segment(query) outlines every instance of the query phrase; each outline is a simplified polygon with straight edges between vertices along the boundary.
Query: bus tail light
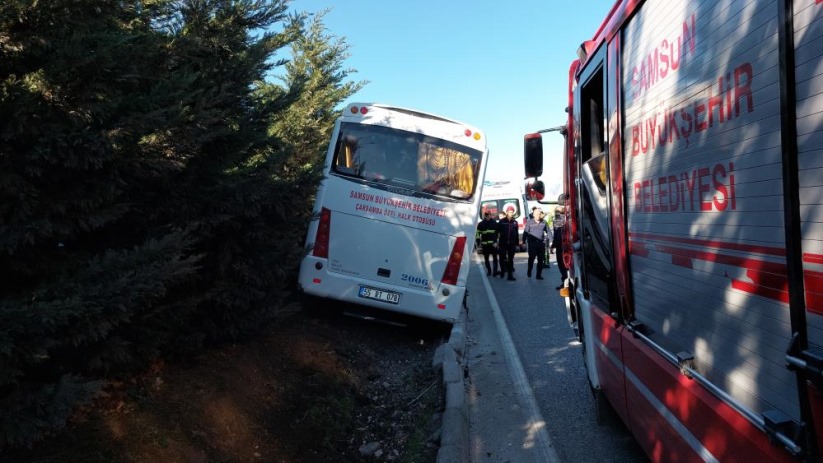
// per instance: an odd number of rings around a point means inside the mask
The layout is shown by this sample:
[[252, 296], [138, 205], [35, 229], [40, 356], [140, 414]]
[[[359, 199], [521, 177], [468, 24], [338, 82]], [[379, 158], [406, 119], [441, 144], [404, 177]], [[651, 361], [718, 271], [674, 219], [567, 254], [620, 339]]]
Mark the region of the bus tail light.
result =
[[463, 255], [467, 238], [464, 236], [457, 238], [452, 250], [445, 270], [442, 278], [441, 283], [456, 285], [460, 269], [462, 263]]
[[312, 254], [316, 257], [324, 258], [328, 258], [329, 245], [330, 239], [330, 219], [331, 211], [325, 207], [321, 209], [319, 222], [315, 238], [315, 241]]

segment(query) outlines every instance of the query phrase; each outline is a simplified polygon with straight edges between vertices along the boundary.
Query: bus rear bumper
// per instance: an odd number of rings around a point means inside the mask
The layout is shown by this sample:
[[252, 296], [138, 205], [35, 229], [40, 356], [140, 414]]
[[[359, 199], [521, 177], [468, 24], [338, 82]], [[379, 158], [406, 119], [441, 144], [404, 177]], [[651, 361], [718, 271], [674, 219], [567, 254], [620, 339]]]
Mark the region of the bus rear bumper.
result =
[[[319, 259], [309, 256], [302, 262], [298, 282], [299, 288], [305, 293], [315, 296], [332, 299], [382, 310], [450, 323], [454, 323], [458, 317], [462, 306], [465, 293], [465, 287], [441, 284], [432, 292], [411, 288], [403, 288], [360, 277], [329, 272], [325, 264], [318, 270], [315, 266], [316, 261], [326, 263], [325, 259]], [[400, 299], [397, 304], [365, 298], [359, 295], [361, 286], [379, 290], [400, 293]]]

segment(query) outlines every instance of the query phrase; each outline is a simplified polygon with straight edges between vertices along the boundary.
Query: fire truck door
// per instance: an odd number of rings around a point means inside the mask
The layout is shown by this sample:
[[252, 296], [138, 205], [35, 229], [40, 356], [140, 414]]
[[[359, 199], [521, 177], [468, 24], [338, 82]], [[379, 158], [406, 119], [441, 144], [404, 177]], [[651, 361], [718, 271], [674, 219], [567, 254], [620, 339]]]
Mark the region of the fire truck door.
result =
[[588, 348], [594, 351], [595, 361], [602, 391], [617, 411], [628, 422], [625, 394], [623, 360], [620, 331], [624, 328], [619, 319], [619, 306], [615, 299], [615, 282], [611, 224], [611, 198], [608, 163], [606, 119], [605, 51], [601, 49], [587, 63], [580, 76], [580, 86], [576, 95], [575, 110], [580, 128], [577, 143], [578, 170], [580, 174], [578, 202], [580, 257], [582, 265], [580, 276], [585, 301], [581, 301], [583, 306], [588, 306], [592, 324], [586, 340], [591, 343]]

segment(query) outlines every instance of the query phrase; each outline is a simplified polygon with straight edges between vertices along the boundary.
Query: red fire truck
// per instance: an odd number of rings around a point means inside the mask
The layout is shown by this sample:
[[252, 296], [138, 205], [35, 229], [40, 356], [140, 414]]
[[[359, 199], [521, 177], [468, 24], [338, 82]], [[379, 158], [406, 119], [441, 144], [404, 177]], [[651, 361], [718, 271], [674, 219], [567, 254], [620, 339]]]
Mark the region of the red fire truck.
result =
[[[820, 461], [823, 447], [823, 161], [823, 0], [618, 0], [592, 38], [582, 44], [570, 68], [564, 161], [564, 259], [571, 271], [563, 289], [583, 350], [588, 378], [598, 400], [607, 399], [653, 461]], [[543, 156], [540, 132], [525, 137], [525, 174], [539, 190]]]

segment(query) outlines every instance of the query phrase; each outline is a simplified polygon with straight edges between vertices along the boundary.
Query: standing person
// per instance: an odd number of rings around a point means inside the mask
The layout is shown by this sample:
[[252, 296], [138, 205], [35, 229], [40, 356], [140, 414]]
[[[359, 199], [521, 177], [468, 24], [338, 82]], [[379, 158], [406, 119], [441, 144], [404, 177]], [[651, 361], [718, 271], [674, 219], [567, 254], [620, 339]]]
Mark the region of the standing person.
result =
[[555, 209], [553, 224], [553, 237], [551, 247], [555, 250], [555, 254], [558, 268], [561, 274], [561, 284], [555, 288], [559, 290], [564, 286], [566, 278], [568, 277], [568, 271], [563, 259], [562, 233], [562, 229], [565, 224], [565, 211], [564, 207], [559, 205]]
[[544, 244], [544, 268], [550, 268], [550, 260], [552, 251], [550, 247], [551, 241], [553, 237], [553, 228], [552, 226], [553, 214], [548, 214], [543, 212], [544, 221], [547, 225], [548, 232]]
[[536, 279], [543, 280], [542, 271], [544, 267], [545, 251], [545, 240], [548, 234], [548, 227], [544, 219], [543, 210], [536, 207], [533, 211], [533, 217], [527, 221], [523, 235], [523, 243], [528, 245], [528, 258], [527, 277], [531, 278], [535, 257], [537, 260], [537, 266]]
[[[504, 264], [505, 260], [505, 256], [501, 255], [502, 250], [498, 244], [497, 251], [499, 257], [500, 269], [499, 276], [504, 279], [505, 273], [505, 268]], [[498, 232], [497, 236], [499, 242], [500, 232], [500, 222], [506, 218], [506, 213], [502, 211], [498, 211], [498, 216], [495, 222]]]
[[497, 245], [499, 232], [498, 229], [498, 224], [494, 221], [490, 212], [486, 211], [484, 214], [484, 219], [477, 225], [477, 232], [485, 262], [485, 266], [487, 271], [487, 275], [492, 275], [492, 267], [490, 264], [490, 255], [493, 260], [493, 276], [496, 276], [502, 272], [498, 272], [498, 264]]
[[518, 225], [514, 217], [514, 210], [510, 209], [506, 211], [506, 217], [499, 221], [498, 227], [499, 233], [499, 239], [498, 250], [500, 254], [501, 278], [506, 274], [508, 275], [508, 280], [512, 281], [516, 280], [513, 276], [514, 270], [513, 260], [519, 243], [518, 229]]

